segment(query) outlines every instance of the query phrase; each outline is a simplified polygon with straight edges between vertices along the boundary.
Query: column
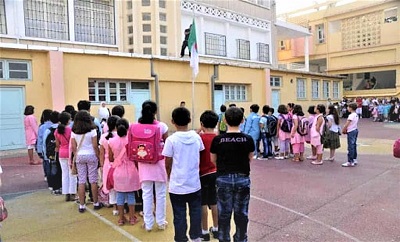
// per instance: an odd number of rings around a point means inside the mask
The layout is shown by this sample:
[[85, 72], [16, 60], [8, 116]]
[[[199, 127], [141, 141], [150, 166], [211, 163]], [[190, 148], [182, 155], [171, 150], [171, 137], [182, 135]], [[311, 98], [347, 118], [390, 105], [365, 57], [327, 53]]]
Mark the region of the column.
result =
[[55, 110], [64, 110], [65, 104], [65, 91], [63, 75], [63, 52], [55, 51], [49, 51], [48, 56], [49, 56], [50, 70], [51, 91], [52, 95], [52, 108]]
[[305, 71], [309, 72], [309, 38], [307, 35], [305, 38], [304, 44], [304, 48], [305, 64]]

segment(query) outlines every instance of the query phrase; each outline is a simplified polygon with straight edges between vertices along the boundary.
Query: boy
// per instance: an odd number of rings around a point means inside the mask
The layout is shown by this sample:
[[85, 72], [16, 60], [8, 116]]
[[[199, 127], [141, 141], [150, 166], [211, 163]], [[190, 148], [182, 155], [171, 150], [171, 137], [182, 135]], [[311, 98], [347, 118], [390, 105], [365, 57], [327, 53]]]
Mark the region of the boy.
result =
[[348, 160], [347, 162], [342, 164], [342, 167], [353, 167], [358, 164], [357, 159], [357, 145], [356, 145], [358, 134], [358, 129], [357, 125], [358, 123], [359, 117], [356, 113], [357, 105], [357, 103], [350, 103], [348, 106], [348, 110], [350, 113], [347, 120], [345, 125], [344, 125], [342, 133], [347, 134], [348, 152]]
[[271, 107], [269, 110], [268, 115], [269, 120], [268, 121], [271, 128], [269, 131], [271, 137], [271, 141], [274, 145], [274, 151], [273, 153], [271, 149], [271, 156], [276, 155], [274, 154], [279, 154], [278, 142], [278, 138], [276, 137], [277, 129], [278, 118], [273, 115], [274, 113], [274, 108]]
[[238, 108], [230, 108], [225, 112], [225, 117], [228, 128], [228, 133], [216, 136], [213, 140], [210, 151], [210, 155], [211, 161], [217, 165], [217, 194], [219, 241], [231, 241], [230, 234], [230, 227], [232, 210], [234, 213], [236, 231], [234, 235], [234, 241], [247, 241], [248, 210], [250, 195], [250, 160], [252, 159], [255, 148], [254, 141], [251, 136], [245, 134], [240, 132], [239, 127], [240, 123], [243, 122], [243, 112]]
[[199, 174], [200, 151], [204, 150], [204, 146], [199, 135], [194, 131], [188, 131], [188, 125], [191, 121], [189, 110], [184, 107], [178, 107], [172, 111], [172, 123], [176, 127], [177, 131], [166, 139], [162, 154], [165, 158], [165, 162], [167, 173], [169, 180], [169, 189], [171, 204], [173, 209], [175, 233], [174, 240], [178, 242], [188, 241], [187, 235], [186, 204], [189, 206], [190, 222], [190, 229], [189, 234], [192, 241], [201, 241], [201, 188]]
[[269, 130], [268, 115], [270, 107], [268, 105], [264, 105], [262, 109], [263, 114], [260, 119], [259, 123], [261, 134], [261, 140], [263, 144], [263, 152], [262, 156], [257, 158], [257, 159], [262, 160], [268, 160], [268, 157], [272, 150], [271, 139], [269, 136]]
[[259, 107], [257, 104], [254, 104], [250, 106], [250, 110], [251, 112], [247, 118], [244, 129], [244, 133], [250, 135], [254, 141], [255, 148], [254, 153], [255, 154], [253, 158], [254, 159], [258, 158], [259, 143], [258, 141], [260, 137], [260, 125], [259, 127], [260, 116], [258, 115]]
[[219, 133], [220, 134], [226, 133], [226, 128], [227, 130], [226, 124], [224, 120], [224, 117], [226, 109], [227, 109], [225, 105], [222, 104], [220, 107], [220, 111], [221, 113], [217, 116], [219, 117], [217, 125]]
[[[215, 136], [214, 129], [219, 121], [218, 116], [215, 112], [211, 111], [205, 111], [200, 117], [201, 129], [202, 133], [200, 135], [204, 145], [205, 149], [200, 152], [200, 180], [201, 184], [202, 204], [202, 241], [210, 241], [210, 233], [214, 234], [213, 235], [214, 239], [218, 239], [218, 218], [216, 192], [216, 168], [215, 164], [211, 162], [210, 157], [210, 149], [212, 141]], [[213, 227], [208, 228], [208, 208], [210, 208], [212, 213]]]

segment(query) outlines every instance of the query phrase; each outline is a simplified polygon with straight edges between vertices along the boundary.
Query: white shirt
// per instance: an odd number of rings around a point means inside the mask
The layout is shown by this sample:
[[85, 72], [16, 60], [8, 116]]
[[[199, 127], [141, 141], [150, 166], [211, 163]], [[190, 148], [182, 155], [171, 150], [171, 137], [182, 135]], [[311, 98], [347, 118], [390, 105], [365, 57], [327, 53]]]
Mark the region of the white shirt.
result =
[[357, 126], [359, 118], [357, 114], [355, 113], [351, 113], [348, 117], [347, 121], [348, 120], [351, 121], [347, 128], [347, 132], [349, 132], [353, 131], [357, 129]]
[[[88, 155], [95, 154], [95, 153], [92, 142], [92, 138], [97, 136], [97, 134], [96, 129], [94, 129], [89, 132], [85, 134], [85, 137], [78, 152], [77, 151], [77, 155]], [[75, 139], [77, 147], [78, 150], [78, 147], [82, 137], [83, 137], [83, 134], [75, 134], [73, 131], [71, 134], [71, 138]]]
[[336, 134], [339, 130], [339, 125], [336, 124], [334, 120], [334, 116], [331, 114], [332, 115], [328, 115], [327, 118], [328, 122], [331, 124], [330, 131], [336, 132]]
[[204, 150], [204, 145], [199, 135], [194, 131], [178, 131], [167, 138], [162, 154], [167, 157], [172, 157], [173, 159], [169, 185], [169, 192], [175, 194], [190, 194], [199, 191], [201, 188], [199, 173], [200, 151]]

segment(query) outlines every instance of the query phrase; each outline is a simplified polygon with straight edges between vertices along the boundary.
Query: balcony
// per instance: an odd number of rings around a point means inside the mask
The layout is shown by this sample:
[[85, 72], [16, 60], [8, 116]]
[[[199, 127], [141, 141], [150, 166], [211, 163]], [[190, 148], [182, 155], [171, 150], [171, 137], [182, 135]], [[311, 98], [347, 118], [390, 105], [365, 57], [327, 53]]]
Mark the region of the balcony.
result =
[[278, 63], [278, 68], [281, 69], [288, 70], [303, 71], [307, 71], [305, 64], [297, 63], [284, 63], [280, 62], [282, 63]]

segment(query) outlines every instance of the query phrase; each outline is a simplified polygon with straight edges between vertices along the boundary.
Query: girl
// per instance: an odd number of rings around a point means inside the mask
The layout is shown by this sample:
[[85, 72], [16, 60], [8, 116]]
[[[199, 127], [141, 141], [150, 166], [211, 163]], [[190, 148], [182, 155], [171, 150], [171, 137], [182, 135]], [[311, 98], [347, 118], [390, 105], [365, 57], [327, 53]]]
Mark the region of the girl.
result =
[[293, 148], [294, 156], [293, 161], [295, 162], [299, 162], [304, 160], [303, 153], [304, 155], [304, 144], [305, 140], [304, 136], [302, 136], [297, 132], [299, 124], [300, 124], [300, 120], [304, 118], [304, 114], [302, 111], [302, 107], [299, 105], [295, 105], [293, 108], [293, 114], [292, 118], [293, 122], [293, 126], [291, 132], [291, 143]]
[[129, 207], [129, 223], [132, 225], [136, 224], [138, 220], [134, 214], [135, 210], [135, 191], [139, 190], [140, 186], [138, 172], [134, 162], [128, 159], [127, 151], [128, 139], [127, 135], [129, 126], [127, 119], [119, 119], [116, 124], [117, 130], [117, 136], [109, 139], [109, 158], [110, 162], [114, 162], [111, 167], [114, 167], [114, 188], [117, 193], [117, 205], [119, 216], [118, 225], [122, 226], [125, 224], [126, 220], [124, 216], [124, 205], [126, 199]]
[[310, 130], [311, 136], [311, 145], [315, 146], [316, 152], [316, 160], [311, 162], [314, 165], [322, 165], [323, 163], [322, 159], [323, 151], [323, 146], [321, 142], [321, 136], [323, 133], [323, 128], [325, 124], [325, 121], [323, 115], [325, 115], [325, 106], [322, 104], [318, 104], [315, 108], [316, 117], [312, 125]]
[[85, 187], [86, 181], [88, 178], [91, 185], [91, 190], [93, 195], [94, 209], [97, 210], [102, 207], [98, 202], [98, 189], [97, 185], [98, 177], [98, 171], [97, 173], [99, 152], [97, 141], [97, 134], [96, 127], [92, 120], [90, 113], [84, 110], [82, 110], [77, 113], [75, 117], [71, 135], [71, 142], [73, 155], [76, 156], [76, 165], [78, 173], [78, 182], [79, 208], [79, 212], [82, 213], [86, 211], [85, 200]]
[[38, 126], [37, 121], [34, 115], [34, 107], [30, 105], [29, 105], [25, 107], [24, 116], [25, 114], [24, 123], [25, 131], [26, 143], [28, 150], [29, 164], [32, 165], [36, 165], [41, 163], [39, 162], [35, 162], [33, 155], [33, 150], [35, 147], [38, 135]]
[[[141, 162], [138, 162], [139, 176], [143, 193], [143, 204], [144, 222], [143, 226], [147, 231], [151, 230], [154, 224], [153, 206], [154, 202], [153, 194], [155, 194], [156, 207], [155, 218], [159, 230], [164, 230], [167, 224], [166, 219], [166, 199], [167, 177], [164, 158], [163, 159], [154, 164], [149, 164]], [[155, 102], [149, 100], [142, 104], [142, 117], [137, 121], [141, 124], [151, 124], [159, 126], [163, 141], [165, 141], [168, 136], [168, 127], [165, 123], [156, 121], [157, 105]]]
[[289, 115], [287, 109], [285, 105], [279, 105], [278, 110], [279, 116], [277, 126], [277, 131], [278, 129], [277, 135], [280, 145], [280, 151], [279, 156], [275, 158], [280, 160], [284, 159], [287, 159], [289, 154], [290, 146], [290, 139], [291, 137], [290, 132], [284, 132], [281, 128], [282, 124], [284, 121], [289, 119]]
[[69, 125], [71, 119], [71, 115], [66, 112], [62, 112], [59, 116], [59, 124], [54, 134], [56, 141], [56, 150], [59, 154], [59, 158], [62, 174], [62, 194], [66, 194], [65, 201], [75, 201], [75, 195], [77, 191], [77, 177], [71, 174], [71, 170], [68, 163], [69, 157], [69, 146], [71, 134], [71, 129]]
[[359, 118], [357, 114], [356, 115], [357, 104], [355, 103], [350, 103], [348, 106], [348, 110], [350, 114], [343, 128], [343, 134], [347, 134], [348, 154], [348, 160], [347, 162], [342, 164], [342, 167], [352, 167], [356, 165], [357, 165], [357, 148], [356, 144], [358, 135], [358, 126], [357, 128]]
[[373, 122], [377, 122], [378, 120], [378, 112], [377, 105], [378, 104], [374, 103], [373, 104], [372, 112]]
[[109, 171], [112, 165], [109, 160], [109, 139], [115, 137], [117, 134], [116, 124], [120, 117], [113, 115], [108, 118], [107, 121], [108, 133], [103, 134], [100, 139], [99, 144], [100, 142], [100, 167], [103, 167], [103, 173], [102, 171], [103, 179], [103, 184], [102, 188], [104, 193], [109, 194], [109, 204], [114, 204], [114, 208], [113, 213], [114, 216], [117, 216], [119, 213], [116, 206], [117, 201], [116, 200], [116, 193], [114, 189], [108, 190], [106, 185]]
[[[310, 129], [311, 131], [311, 127], [315, 119], [315, 107], [316, 106], [312, 105], [308, 107], [309, 118], [308, 116]], [[310, 160], [315, 160], [316, 158], [316, 150], [314, 146], [312, 145], [311, 144], [312, 155], [308, 156], [307, 159]], [[311, 132], [309, 132], [305, 137], [305, 141], [310, 144], [311, 140]]]
[[339, 117], [338, 113], [336, 109], [332, 104], [328, 108], [328, 114], [327, 118], [329, 130], [328, 135], [325, 140], [324, 145], [323, 143], [324, 148], [329, 148], [330, 150], [330, 157], [325, 159], [325, 161], [334, 161], [335, 151], [336, 149], [340, 148], [340, 140], [339, 136], [340, 132], [339, 125]]

